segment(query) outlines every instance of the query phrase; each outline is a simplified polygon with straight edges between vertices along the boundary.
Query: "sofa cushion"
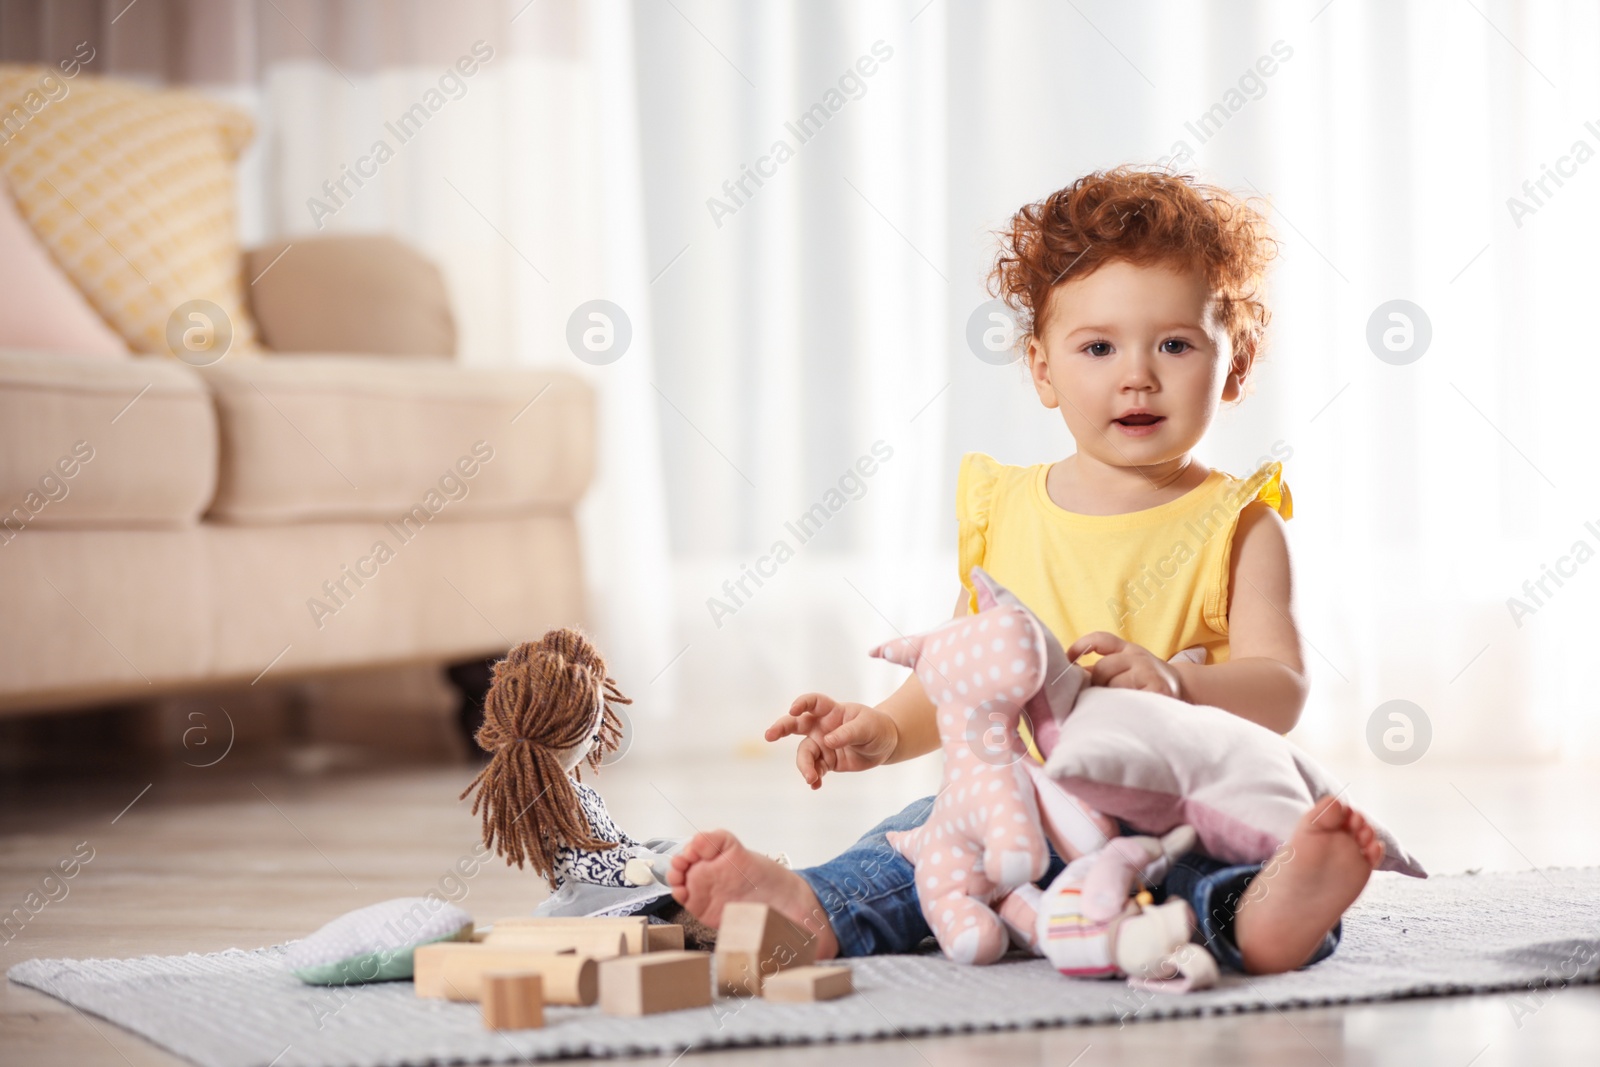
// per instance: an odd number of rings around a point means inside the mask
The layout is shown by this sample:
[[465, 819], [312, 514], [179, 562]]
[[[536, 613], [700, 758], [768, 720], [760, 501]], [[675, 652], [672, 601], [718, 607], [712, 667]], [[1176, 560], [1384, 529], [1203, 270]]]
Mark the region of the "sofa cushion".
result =
[[[310, 673], [379, 664], [449, 660], [502, 654], [512, 644], [556, 626], [585, 624], [583, 569], [576, 523], [570, 511], [442, 524], [407, 542], [372, 521], [256, 526], [204, 523], [173, 529], [30, 530], [0, 550], [0, 584], [7, 610], [0, 614], [0, 712], [157, 694], [163, 687], [200, 681], [273, 684]], [[381, 540], [393, 554], [374, 551]]]
[[250, 116], [228, 105], [190, 92], [156, 90], [83, 73], [67, 83], [49, 66], [0, 66], [0, 113], [13, 121], [0, 163], [22, 214], [42, 243], [104, 319], [137, 351], [168, 353], [168, 321], [189, 301], [206, 301], [220, 308], [230, 327], [234, 352], [254, 348], [255, 331], [242, 299], [236, 217], [234, 162], [254, 132]]
[[208, 635], [211, 674], [250, 681], [270, 666], [269, 680], [360, 664], [452, 660], [497, 653], [557, 625], [585, 625], [584, 580], [576, 521], [570, 510], [522, 516], [436, 523], [420, 535], [397, 535], [378, 520], [364, 520], [261, 526], [203, 523], [208, 549], [202, 568], [210, 575]]
[[0, 613], [0, 709], [31, 709], [136, 695], [147, 700], [163, 687], [206, 677], [213, 659], [213, 615], [205, 523], [174, 529], [28, 529], [0, 549], [0, 589], [4, 590], [5, 611]]
[[71, 354], [0, 350], [0, 545], [26, 536], [30, 527], [53, 527], [195, 523], [210, 501], [216, 484], [218, 441], [213, 403], [203, 383], [192, 369], [165, 357], [106, 358]]
[[123, 340], [108, 328], [50, 256], [18, 212], [4, 180], [0, 174], [0, 348], [23, 348], [121, 357], [129, 352]]
[[592, 389], [578, 377], [553, 370], [472, 368], [433, 360], [396, 360], [384, 357], [310, 354], [230, 359], [200, 371], [215, 395], [222, 444], [218, 488], [209, 518], [238, 523], [288, 522], [310, 519], [375, 518], [417, 528], [430, 522], [570, 507], [589, 483], [594, 461], [595, 415]]
[[450, 358], [456, 353], [456, 328], [443, 276], [431, 261], [409, 245], [383, 234], [300, 238], [276, 242], [247, 252], [245, 264], [251, 307], [263, 344], [272, 351], [362, 353]]

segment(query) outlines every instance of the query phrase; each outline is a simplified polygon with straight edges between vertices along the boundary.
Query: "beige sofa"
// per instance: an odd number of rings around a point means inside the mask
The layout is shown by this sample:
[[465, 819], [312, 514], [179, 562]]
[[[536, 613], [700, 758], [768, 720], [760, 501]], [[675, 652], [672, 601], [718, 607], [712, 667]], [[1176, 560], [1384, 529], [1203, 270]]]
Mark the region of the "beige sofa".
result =
[[[449, 307], [438, 272], [406, 247], [382, 238], [299, 240], [249, 292], [266, 352], [194, 367], [168, 356], [109, 357], [0, 350], [0, 714], [155, 696], [202, 684], [259, 682], [387, 663], [446, 662], [491, 655], [554, 625], [583, 625], [585, 615], [574, 508], [591, 480], [595, 451], [595, 402], [588, 385], [566, 372], [465, 367], [454, 362]], [[282, 247], [255, 252], [244, 273], [251, 279]]]

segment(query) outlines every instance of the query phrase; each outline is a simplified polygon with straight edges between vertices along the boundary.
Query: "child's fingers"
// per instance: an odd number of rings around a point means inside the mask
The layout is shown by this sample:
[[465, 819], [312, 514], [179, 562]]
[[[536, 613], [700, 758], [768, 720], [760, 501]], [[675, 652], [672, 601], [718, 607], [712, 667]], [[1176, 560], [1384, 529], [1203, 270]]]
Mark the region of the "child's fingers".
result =
[[1089, 669], [1090, 684], [1114, 688], [1126, 688], [1159, 691], [1164, 691], [1164, 686], [1146, 676], [1147, 672], [1140, 670], [1138, 657], [1130, 652], [1124, 651], [1103, 656]]
[[788, 713], [777, 720], [767, 730], [764, 736], [767, 741], [772, 742], [789, 735], [810, 733], [832, 709], [834, 703], [825, 694], [807, 692], [793, 702]]
[[1117, 687], [1116, 679], [1127, 670], [1127, 659], [1119, 654], [1104, 654], [1089, 670], [1090, 684], [1106, 687]]
[[764, 735], [765, 741], [774, 742], [786, 736], [804, 732], [801, 728], [797, 716], [787, 715], [780, 718], [767, 728]]
[[842, 748], [866, 744], [873, 739], [871, 727], [863, 718], [858, 717], [844, 723], [823, 737], [824, 743], [832, 748]]
[[818, 693], [806, 693], [797, 698], [791, 705], [789, 712], [790, 717], [803, 717], [807, 715], [821, 715], [826, 713], [834, 702], [824, 694]]
[[811, 738], [805, 738], [798, 747], [796, 757], [797, 767], [804, 779], [814, 788], [818, 788], [825, 768], [821, 760], [821, 749]]
[[1067, 649], [1065, 654], [1069, 661], [1075, 661], [1086, 652], [1094, 652], [1103, 656], [1120, 651], [1127, 643], [1125, 639], [1107, 631], [1095, 631], [1081, 636]]
[[770, 742], [778, 740], [786, 736], [810, 733], [820, 719], [810, 712], [797, 715], [793, 714], [782, 716], [771, 725], [764, 734], [765, 739]]

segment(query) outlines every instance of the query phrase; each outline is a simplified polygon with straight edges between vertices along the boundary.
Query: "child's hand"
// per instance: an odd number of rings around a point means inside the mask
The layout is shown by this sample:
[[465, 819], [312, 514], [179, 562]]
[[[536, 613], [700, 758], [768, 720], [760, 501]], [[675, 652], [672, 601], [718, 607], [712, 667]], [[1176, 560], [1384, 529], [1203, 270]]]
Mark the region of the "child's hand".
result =
[[869, 706], [856, 703], [839, 703], [822, 693], [808, 693], [793, 702], [788, 714], [776, 721], [765, 733], [765, 739], [770, 743], [792, 734], [803, 735], [796, 756], [797, 768], [813, 790], [820, 788], [822, 776], [828, 771], [862, 771], [882, 764], [894, 753], [899, 741], [898, 729], [890, 716]]
[[1148, 691], [1187, 701], [1180, 677], [1170, 663], [1157, 657], [1147, 649], [1106, 631], [1096, 631], [1082, 636], [1066, 650], [1067, 659], [1075, 661], [1086, 652], [1095, 652], [1101, 656], [1089, 669], [1090, 684]]

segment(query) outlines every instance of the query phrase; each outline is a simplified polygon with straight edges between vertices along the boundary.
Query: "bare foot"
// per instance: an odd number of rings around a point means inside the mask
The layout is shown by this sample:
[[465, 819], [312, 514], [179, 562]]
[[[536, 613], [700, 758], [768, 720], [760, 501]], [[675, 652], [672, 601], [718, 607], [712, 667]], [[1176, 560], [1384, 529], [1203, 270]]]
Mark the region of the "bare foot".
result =
[[1305, 964], [1328, 932], [1362, 890], [1383, 855], [1383, 845], [1363, 816], [1331, 795], [1320, 799], [1300, 820], [1292, 834], [1249, 885], [1238, 908], [1233, 930], [1248, 973], [1271, 974], [1293, 970]]
[[712, 927], [720, 927], [722, 909], [727, 903], [748, 901], [768, 904], [813, 935], [818, 943], [818, 960], [837, 957], [838, 946], [826, 913], [809, 884], [800, 875], [764, 855], [747, 850], [730, 832], [720, 830], [698, 833], [674, 857], [666, 878], [674, 899], [698, 919]]

